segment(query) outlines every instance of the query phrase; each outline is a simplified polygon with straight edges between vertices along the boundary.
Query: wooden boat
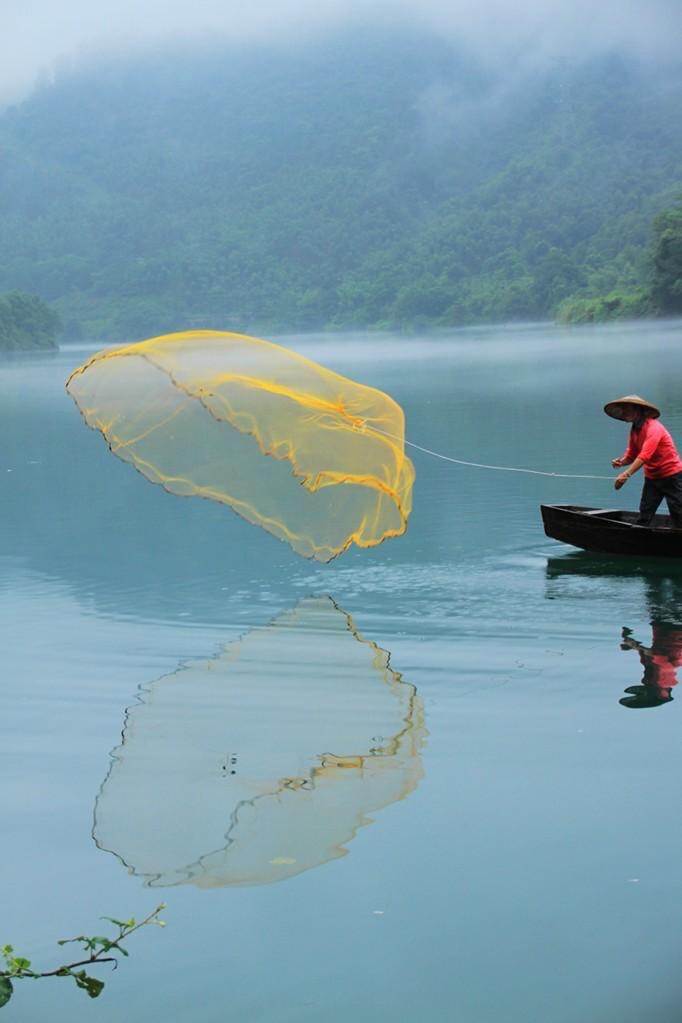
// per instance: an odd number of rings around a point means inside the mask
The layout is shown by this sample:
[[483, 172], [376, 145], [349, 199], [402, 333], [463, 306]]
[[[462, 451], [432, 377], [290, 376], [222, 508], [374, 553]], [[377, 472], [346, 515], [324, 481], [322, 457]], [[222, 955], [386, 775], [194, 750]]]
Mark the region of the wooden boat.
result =
[[670, 516], [657, 514], [650, 526], [637, 525], [636, 520], [638, 516], [636, 512], [613, 509], [602, 509], [571, 505], [542, 505], [541, 510], [545, 533], [549, 537], [585, 550], [610, 554], [682, 558], [682, 529], [673, 528]]

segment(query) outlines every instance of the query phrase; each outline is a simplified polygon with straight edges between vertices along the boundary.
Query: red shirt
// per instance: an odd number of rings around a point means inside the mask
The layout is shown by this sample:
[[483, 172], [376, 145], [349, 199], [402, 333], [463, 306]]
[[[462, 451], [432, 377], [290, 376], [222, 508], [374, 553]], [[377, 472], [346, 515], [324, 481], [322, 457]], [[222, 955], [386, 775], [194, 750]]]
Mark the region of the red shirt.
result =
[[682, 463], [670, 433], [657, 419], [646, 417], [639, 429], [631, 427], [628, 446], [623, 458], [630, 464], [637, 456], [644, 462], [644, 474], [646, 478], [655, 479], [667, 477], [682, 472]]

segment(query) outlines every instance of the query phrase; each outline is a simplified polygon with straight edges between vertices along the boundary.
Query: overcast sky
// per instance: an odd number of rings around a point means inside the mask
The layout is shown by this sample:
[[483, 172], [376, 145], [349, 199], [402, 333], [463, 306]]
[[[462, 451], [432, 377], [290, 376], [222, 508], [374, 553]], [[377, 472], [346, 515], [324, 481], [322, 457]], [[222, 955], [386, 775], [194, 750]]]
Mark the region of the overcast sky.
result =
[[40, 75], [50, 75], [60, 63], [109, 50], [149, 45], [173, 37], [223, 34], [231, 39], [271, 41], [286, 45], [287, 40], [315, 36], [340, 26], [382, 22], [392, 25], [405, 19], [470, 44], [487, 60], [503, 61], [522, 56], [526, 63], [536, 64], [550, 57], [617, 49], [662, 62], [676, 57], [682, 28], [682, 0], [0, 0], [0, 103], [22, 98]]

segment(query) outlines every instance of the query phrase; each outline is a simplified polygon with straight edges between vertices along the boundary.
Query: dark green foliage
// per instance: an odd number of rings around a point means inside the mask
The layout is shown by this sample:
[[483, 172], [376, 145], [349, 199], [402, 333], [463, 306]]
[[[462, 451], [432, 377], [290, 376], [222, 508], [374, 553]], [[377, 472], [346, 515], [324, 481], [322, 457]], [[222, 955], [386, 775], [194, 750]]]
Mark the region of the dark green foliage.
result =
[[674, 206], [662, 212], [654, 221], [654, 239], [652, 257], [652, 271], [651, 290], [652, 300], [657, 310], [664, 314], [682, 314], [682, 196]]
[[640, 317], [650, 315], [673, 315], [682, 313], [682, 196], [674, 206], [663, 211], [654, 219], [651, 244], [648, 255], [648, 284], [637, 288], [612, 290], [609, 294], [590, 297], [572, 297], [561, 302], [556, 310], [559, 322], [570, 323], [597, 322], [611, 319]]
[[11, 999], [13, 992], [13, 987], [10, 977], [0, 976], [0, 1008], [4, 1006]]
[[84, 970], [71, 972], [76, 984], [76, 985], [87, 993], [89, 997], [94, 998], [98, 997], [104, 987], [104, 982], [86, 974]]
[[35, 296], [13, 291], [0, 296], [0, 351], [17, 351], [35, 349], [50, 349], [56, 347], [56, 337], [61, 327], [61, 322], [58, 314]]
[[621, 291], [613, 291], [606, 295], [590, 299], [586, 298], [567, 299], [560, 303], [556, 312], [557, 319], [563, 323], [577, 323], [600, 322], [614, 319], [635, 318], [655, 314], [655, 309], [649, 289], [641, 288], [629, 292]]
[[478, 320], [548, 317], [564, 299], [633, 290], [646, 281], [650, 223], [682, 186], [682, 73], [663, 78], [615, 58], [578, 64], [559, 62], [547, 73], [502, 79], [431, 38], [342, 37], [296, 51], [214, 50], [175, 53], [66, 73], [0, 118], [0, 287], [34, 290], [58, 307], [72, 333], [120, 341], [193, 326], [264, 332], [316, 328], [447, 326]]

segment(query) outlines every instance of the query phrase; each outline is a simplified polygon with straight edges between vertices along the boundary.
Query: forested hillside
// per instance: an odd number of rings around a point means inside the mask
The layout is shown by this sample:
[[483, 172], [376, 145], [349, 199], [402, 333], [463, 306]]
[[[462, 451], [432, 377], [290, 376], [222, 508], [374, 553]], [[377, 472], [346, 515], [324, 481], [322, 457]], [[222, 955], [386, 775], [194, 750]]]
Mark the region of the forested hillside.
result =
[[559, 56], [549, 71], [523, 76], [482, 68], [434, 39], [344, 37], [296, 51], [174, 50], [70, 71], [0, 116], [0, 289], [34, 292], [61, 312], [68, 337], [130, 338], [192, 326], [258, 331], [367, 326], [406, 327], [551, 316], [563, 299], [643, 284], [652, 221], [682, 190], [682, 74], [671, 78], [615, 57], [582, 64]]
[[56, 348], [56, 337], [62, 328], [59, 316], [37, 297], [14, 291], [0, 295], [0, 351], [22, 351], [34, 349], [47, 349]]

